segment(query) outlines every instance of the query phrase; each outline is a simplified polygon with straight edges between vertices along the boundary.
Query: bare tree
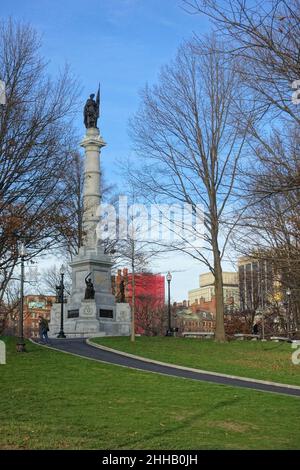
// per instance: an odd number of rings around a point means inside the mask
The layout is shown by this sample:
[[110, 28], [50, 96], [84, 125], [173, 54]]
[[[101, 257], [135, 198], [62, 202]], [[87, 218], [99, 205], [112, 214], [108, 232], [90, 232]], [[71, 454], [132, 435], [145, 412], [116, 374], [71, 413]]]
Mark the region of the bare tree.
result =
[[[162, 305], [159, 301], [158, 303], [157, 300], [153, 294], [148, 293], [146, 294], [140, 294], [138, 297], [138, 301], [136, 307], [137, 326], [141, 328], [143, 332], [146, 336], [155, 336], [159, 335], [164, 336], [167, 329], [168, 315], [168, 309], [166, 305]], [[145, 283], [145, 280], [142, 282]]]
[[[56, 287], [60, 285], [61, 281], [60, 266], [54, 265], [44, 269], [39, 275], [40, 280], [39, 285], [39, 289], [41, 294], [45, 294], [45, 291], [49, 295], [55, 295], [57, 292]], [[64, 286], [66, 294], [70, 294], [72, 279], [70, 266], [69, 268], [68, 264], [66, 259], [64, 263]]]
[[[299, 178], [299, 146], [300, 138], [297, 129], [293, 128], [285, 132], [275, 131], [269, 140], [264, 140], [268, 145], [257, 146], [255, 155], [256, 165], [254, 169], [248, 171], [244, 176], [246, 206], [248, 206], [239, 222], [234, 238], [234, 246], [237, 252], [261, 260], [266, 260], [272, 268], [272, 280], [269, 284], [273, 286], [273, 291], [278, 294], [282, 304], [287, 303], [286, 291], [291, 290], [292, 309], [294, 326], [299, 328], [300, 316], [300, 292], [299, 288], [300, 276], [300, 225], [299, 212], [300, 190], [296, 183]], [[273, 305], [275, 308], [278, 301], [273, 299]]]
[[299, 51], [300, 47], [300, 0], [268, 0], [264, 2], [245, 0], [231, 0], [224, 2], [213, 0], [184, 0], [184, 5], [189, 12], [203, 14], [208, 16], [224, 42], [228, 45], [227, 51], [236, 59], [236, 69], [247, 95], [247, 104], [241, 103], [240, 114], [242, 120], [249, 103], [254, 108], [257, 119], [249, 129], [252, 152], [250, 163], [244, 175], [246, 186], [244, 196], [251, 200], [250, 209], [245, 214], [243, 235], [236, 233], [236, 238], [240, 238], [242, 249], [255, 256], [259, 253], [270, 261], [280, 280], [283, 298], [287, 287], [291, 288], [294, 315], [299, 326], [299, 218], [298, 214], [300, 181], [299, 173], [300, 73]]
[[[216, 309], [216, 341], [225, 341], [223, 286], [221, 261], [234, 226], [232, 206], [239, 160], [245, 143], [246, 127], [240, 128], [234, 117], [235, 104], [239, 99], [239, 83], [230, 59], [224, 51], [218, 52], [220, 46], [215, 38], [211, 37], [204, 40], [202, 44], [198, 42], [186, 43], [180, 48], [176, 59], [171, 65], [164, 67], [160, 75], [159, 84], [151, 88], [147, 87], [143, 92], [141, 108], [131, 123], [131, 132], [137, 151], [146, 163], [141, 170], [132, 173], [132, 179], [153, 202], [175, 203], [190, 204], [193, 213], [200, 202], [204, 206], [205, 222], [204, 247], [202, 232], [194, 232], [198, 243], [194, 243], [191, 249], [185, 249], [181, 243], [173, 244], [173, 248], [182, 250], [206, 265], [213, 274], [215, 281]], [[231, 222], [230, 227], [223, 224], [229, 218]]]
[[131, 273], [131, 289], [132, 295], [131, 304], [131, 341], [135, 341], [135, 325], [136, 321], [135, 317], [136, 301], [136, 272], [141, 272], [146, 268], [147, 262], [147, 257], [144, 244], [139, 243], [135, 236], [130, 235], [127, 239], [119, 243], [118, 250], [119, 257], [123, 260], [130, 265]]
[[63, 178], [63, 172], [69, 160], [70, 153], [73, 149], [74, 137], [71, 124], [72, 114], [75, 109], [78, 88], [67, 67], [62, 71], [55, 81], [47, 75], [46, 64], [40, 56], [40, 41], [36, 33], [29, 25], [16, 23], [10, 20], [0, 23], [0, 64], [1, 78], [6, 84], [6, 104], [0, 106], [0, 266], [1, 270], [0, 299], [18, 261], [18, 238], [22, 237], [30, 248], [30, 258], [51, 246], [59, 245], [61, 241], [59, 232], [61, 207], [69, 196]]
[[[299, 80], [300, 74], [299, 52], [300, 46], [300, 0], [267, 0], [263, 2], [246, 0], [229, 0], [225, 2], [216, 0], [184, 0], [183, 4], [189, 12], [203, 14], [208, 16], [225, 43], [229, 46], [231, 54], [238, 59], [237, 64], [240, 77], [252, 95], [248, 93], [248, 99], [255, 99], [257, 110], [259, 107], [262, 113], [268, 113], [272, 112], [273, 116], [284, 115], [300, 124], [299, 106], [295, 106], [292, 100], [292, 85], [295, 80]], [[295, 96], [300, 96], [295, 87]]]
[[119, 239], [114, 246], [114, 250], [116, 251], [116, 259], [118, 263], [124, 263], [130, 267], [131, 275], [131, 341], [135, 341], [136, 315], [136, 274], [144, 272], [148, 270], [149, 262], [163, 250], [150, 243], [148, 239], [145, 236], [145, 228], [141, 222], [136, 220], [134, 214], [130, 218], [130, 223], [128, 228], [127, 237], [123, 239]]
[[[244, 99], [240, 105], [239, 115], [242, 120], [247, 114], [249, 108], [255, 110], [256, 119], [249, 128], [249, 133], [252, 137], [253, 153], [264, 147], [265, 152], [272, 153], [276, 159], [275, 153], [270, 145], [270, 134], [280, 132], [287, 128], [294, 129], [293, 133], [299, 133], [300, 115], [300, 64], [299, 60], [300, 40], [300, 0], [268, 0], [264, 2], [245, 0], [230, 0], [223, 2], [216, 0], [184, 0], [183, 4], [189, 12], [207, 15], [211, 20], [222, 41], [226, 46], [227, 52], [235, 59], [235, 67], [244, 90]], [[264, 188], [266, 194], [281, 191], [293, 190], [300, 187], [299, 170], [293, 177], [281, 182], [281, 187], [273, 186], [273, 180], [269, 181], [269, 186]]]
[[82, 155], [76, 151], [70, 155], [70, 161], [68, 167], [64, 169], [63, 179], [65, 183], [68, 194], [68, 197], [65, 203], [60, 209], [61, 210], [60, 217], [61, 222], [58, 228], [61, 236], [64, 241], [63, 249], [71, 256], [77, 254], [79, 249], [82, 244], [83, 236], [83, 229], [82, 225], [83, 215], [83, 195], [84, 173], [84, 164]]
[[7, 334], [15, 334], [16, 332], [17, 321], [19, 309], [20, 301], [20, 287], [19, 282], [15, 282], [14, 280], [11, 280], [8, 287], [5, 292], [5, 295], [3, 299], [0, 303], [0, 335], [4, 332]]

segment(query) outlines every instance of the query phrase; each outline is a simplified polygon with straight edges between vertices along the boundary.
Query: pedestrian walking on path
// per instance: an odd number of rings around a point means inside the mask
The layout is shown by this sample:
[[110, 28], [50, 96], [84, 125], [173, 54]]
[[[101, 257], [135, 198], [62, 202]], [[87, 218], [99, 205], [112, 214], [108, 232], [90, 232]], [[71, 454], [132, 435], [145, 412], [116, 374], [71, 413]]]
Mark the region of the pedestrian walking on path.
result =
[[48, 320], [41, 316], [39, 316], [39, 331], [40, 341], [43, 343], [49, 343], [48, 333], [49, 329]]

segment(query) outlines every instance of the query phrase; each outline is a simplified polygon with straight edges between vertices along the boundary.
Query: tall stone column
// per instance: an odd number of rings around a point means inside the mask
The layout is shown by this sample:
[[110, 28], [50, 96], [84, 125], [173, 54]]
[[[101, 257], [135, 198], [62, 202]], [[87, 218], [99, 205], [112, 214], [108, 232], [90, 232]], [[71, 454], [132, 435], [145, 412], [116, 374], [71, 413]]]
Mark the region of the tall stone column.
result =
[[[96, 229], [100, 221], [101, 187], [100, 156], [101, 148], [106, 145], [101, 136], [96, 124], [99, 116], [99, 90], [95, 102], [92, 94], [86, 103], [84, 110], [84, 121], [87, 132], [80, 145], [85, 149], [84, 182], [83, 199], [84, 210], [83, 215], [83, 229], [84, 235], [82, 244], [77, 255], [73, 256], [70, 265], [72, 269], [72, 286], [69, 298], [63, 309], [64, 315], [64, 331], [68, 337], [103, 335], [130, 335], [130, 306], [125, 303], [116, 304], [115, 297], [112, 292], [111, 273], [112, 262], [108, 254], [104, 252], [102, 245], [98, 243]], [[61, 304], [54, 304], [51, 311], [50, 333], [53, 338], [59, 331], [61, 308]]]
[[84, 188], [83, 201], [84, 205], [83, 222], [83, 230], [85, 234], [83, 241], [83, 246], [90, 248], [95, 248], [97, 241], [96, 232], [96, 228], [99, 221], [99, 211], [98, 209], [101, 202], [101, 182], [100, 159], [100, 151], [106, 144], [100, 135], [98, 128], [88, 128], [85, 136], [80, 145], [85, 148]]

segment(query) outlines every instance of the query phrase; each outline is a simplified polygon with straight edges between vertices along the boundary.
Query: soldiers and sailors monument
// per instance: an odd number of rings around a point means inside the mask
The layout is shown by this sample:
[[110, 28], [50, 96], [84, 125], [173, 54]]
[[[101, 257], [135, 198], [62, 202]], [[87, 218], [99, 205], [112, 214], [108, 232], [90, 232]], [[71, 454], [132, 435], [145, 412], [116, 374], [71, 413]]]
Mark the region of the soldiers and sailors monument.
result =
[[[70, 295], [64, 305], [63, 321], [65, 334], [68, 338], [77, 337], [86, 337], [106, 335], [130, 335], [131, 329], [131, 314], [129, 304], [123, 302], [117, 303], [112, 292], [111, 277], [112, 262], [109, 256], [105, 253], [102, 245], [97, 238], [96, 228], [100, 220], [101, 188], [100, 156], [101, 150], [106, 144], [100, 134], [97, 124], [100, 114], [100, 90], [98, 89], [97, 95], [91, 94], [84, 107], [84, 122], [86, 129], [86, 133], [80, 144], [85, 150], [84, 168], [83, 221], [83, 227], [84, 239], [77, 255], [73, 257], [70, 264], [72, 271], [72, 286]], [[51, 310], [50, 336], [56, 337], [60, 331], [61, 315], [61, 307], [60, 303], [54, 303]]]

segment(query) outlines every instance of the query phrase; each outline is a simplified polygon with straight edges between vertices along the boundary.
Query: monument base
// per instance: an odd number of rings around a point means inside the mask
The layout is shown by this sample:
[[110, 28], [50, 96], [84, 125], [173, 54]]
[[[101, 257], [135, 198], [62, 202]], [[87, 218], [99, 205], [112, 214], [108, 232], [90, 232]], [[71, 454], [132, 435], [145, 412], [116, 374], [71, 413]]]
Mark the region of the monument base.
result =
[[[131, 312], [130, 305], [126, 303], [117, 303], [113, 312], [114, 314], [112, 318], [101, 316], [101, 314], [107, 315], [111, 311], [107, 310], [98, 311], [96, 303], [93, 298], [88, 300], [83, 300], [79, 309], [73, 309], [71, 305], [67, 303], [64, 304], [64, 319], [63, 326], [65, 335], [69, 338], [83, 337], [86, 338], [100, 336], [129, 336], [131, 332]], [[50, 329], [49, 334], [49, 338], [56, 338], [60, 330], [61, 312], [61, 304], [57, 303], [52, 305], [51, 314], [51, 320], [49, 326]]]

